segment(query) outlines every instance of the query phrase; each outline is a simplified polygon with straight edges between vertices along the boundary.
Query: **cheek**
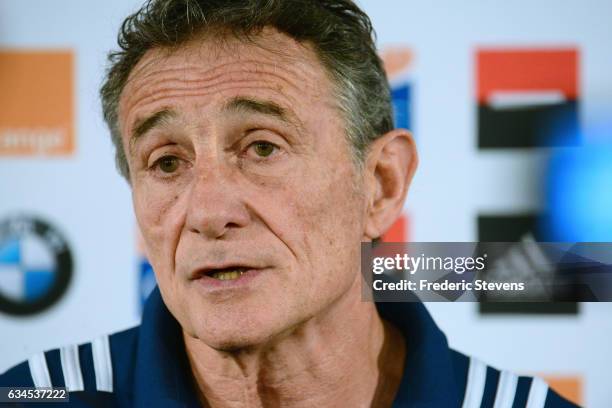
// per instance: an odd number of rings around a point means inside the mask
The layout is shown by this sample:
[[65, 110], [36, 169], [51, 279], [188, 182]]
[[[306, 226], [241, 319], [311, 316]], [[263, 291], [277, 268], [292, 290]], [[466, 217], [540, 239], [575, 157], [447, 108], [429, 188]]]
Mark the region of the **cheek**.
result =
[[354, 266], [359, 265], [359, 258], [355, 259], [355, 248], [359, 248], [363, 227], [363, 198], [354, 188], [353, 180], [354, 174], [352, 168], [331, 167], [320, 173], [321, 177], [316, 179], [312, 178], [309, 184], [304, 186], [305, 192], [297, 203], [296, 218], [300, 224], [301, 239], [304, 243], [305, 250], [314, 270], [326, 269], [327, 278], [332, 279], [338, 273], [352, 270]]
[[160, 194], [154, 186], [143, 184], [133, 190], [133, 195], [134, 209], [138, 224], [146, 246], [149, 259], [155, 270], [164, 270], [172, 266], [167, 262], [175, 258], [170, 254], [178, 236], [180, 225], [180, 219], [175, 215], [179, 201], [179, 196], [171, 192]]
[[[317, 246], [324, 245], [325, 248], [317, 248], [325, 256], [333, 255], [334, 251], [347, 252], [347, 245], [353, 242], [359, 243], [361, 239], [361, 233], [363, 218], [363, 208], [365, 201], [362, 194], [355, 188], [358, 184], [356, 175], [358, 170], [354, 167], [352, 148], [343, 135], [344, 130], [342, 125], [330, 118], [316, 123], [316, 134], [321, 135], [319, 142], [316, 146], [316, 164], [311, 167], [308, 172], [310, 176], [302, 180], [309, 185], [305, 195], [307, 199], [304, 220], [309, 223], [305, 226], [311, 231], [317, 231]], [[332, 127], [329, 123], [336, 123], [336, 128]], [[326, 116], [321, 112], [322, 117]]]

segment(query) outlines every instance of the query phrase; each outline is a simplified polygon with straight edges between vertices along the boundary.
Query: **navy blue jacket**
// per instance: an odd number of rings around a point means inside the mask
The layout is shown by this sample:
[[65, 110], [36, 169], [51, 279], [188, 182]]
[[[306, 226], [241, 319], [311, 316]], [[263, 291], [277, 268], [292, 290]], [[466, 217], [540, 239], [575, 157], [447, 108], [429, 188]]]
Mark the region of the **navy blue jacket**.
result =
[[[108, 336], [104, 336], [86, 344], [70, 346], [42, 353], [0, 375], [0, 386], [41, 386], [68, 387], [71, 407], [199, 407], [178, 323], [169, 312], [162, 300], [159, 290], [155, 289], [147, 301], [140, 326]], [[474, 358], [468, 357], [449, 348], [445, 337], [421, 303], [378, 303], [377, 308], [382, 318], [390, 322], [401, 331], [406, 341], [407, 352], [403, 376], [393, 407], [438, 408], [450, 407], [473, 408], [485, 407], [504, 408], [569, 408], [575, 406], [560, 397], [539, 378], [519, 377], [509, 372], [497, 370]]]

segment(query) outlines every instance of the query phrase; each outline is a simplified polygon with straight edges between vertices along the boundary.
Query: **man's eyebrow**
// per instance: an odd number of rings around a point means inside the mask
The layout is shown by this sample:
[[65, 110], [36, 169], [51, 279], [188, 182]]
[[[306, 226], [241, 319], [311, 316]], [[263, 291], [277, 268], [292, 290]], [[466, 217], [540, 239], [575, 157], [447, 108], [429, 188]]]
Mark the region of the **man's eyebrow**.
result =
[[150, 130], [165, 123], [170, 119], [176, 117], [176, 113], [169, 109], [163, 109], [151, 115], [144, 118], [137, 119], [133, 127], [132, 134], [130, 140], [130, 146], [133, 146], [137, 140]]
[[252, 98], [242, 97], [237, 97], [232, 99], [224, 105], [223, 111], [239, 111], [257, 113], [274, 117], [294, 127], [301, 128], [302, 124], [300, 120], [296, 116], [286, 109], [274, 102], [266, 100], [260, 100]]

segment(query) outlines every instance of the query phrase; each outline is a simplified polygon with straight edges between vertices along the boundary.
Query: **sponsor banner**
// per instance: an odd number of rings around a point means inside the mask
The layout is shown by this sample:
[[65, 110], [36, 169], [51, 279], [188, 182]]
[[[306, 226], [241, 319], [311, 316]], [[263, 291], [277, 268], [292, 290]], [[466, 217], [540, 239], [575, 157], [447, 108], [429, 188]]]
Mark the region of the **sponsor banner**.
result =
[[74, 133], [74, 64], [72, 51], [46, 51], [0, 50], [0, 107], [0, 156], [64, 156], [72, 154], [75, 148]]
[[31, 216], [19, 215], [0, 219], [0, 312], [15, 315], [30, 315], [42, 312], [54, 305], [64, 296], [73, 276], [73, 258], [71, 249], [63, 234], [53, 225], [47, 221]]
[[364, 300], [388, 301], [491, 302], [539, 302], [549, 303], [553, 302], [602, 301], [612, 301], [612, 243], [542, 243], [531, 240], [518, 242], [458, 242], [442, 243], [438, 242], [386, 243], [362, 243], [362, 262], [361, 267], [363, 278], [362, 292]]
[[574, 48], [538, 48], [520, 49], [481, 49], [476, 52], [476, 72], [478, 119], [478, 144], [480, 148], [523, 148], [545, 146], [559, 146], [576, 145], [578, 136], [579, 120], [578, 50]]
[[[513, 262], [520, 264], [528, 261], [527, 254], [522, 254], [519, 250], [524, 242], [528, 246], [532, 246], [534, 241], [545, 241], [549, 236], [541, 221], [542, 217], [533, 213], [517, 213], [513, 214], [479, 215], [477, 222], [478, 236], [480, 242], [514, 242], [518, 243]], [[578, 303], [568, 302], [556, 302], [538, 303], [534, 302], [524, 303], [506, 303], [500, 302], [480, 302], [479, 311], [484, 314], [578, 314]]]

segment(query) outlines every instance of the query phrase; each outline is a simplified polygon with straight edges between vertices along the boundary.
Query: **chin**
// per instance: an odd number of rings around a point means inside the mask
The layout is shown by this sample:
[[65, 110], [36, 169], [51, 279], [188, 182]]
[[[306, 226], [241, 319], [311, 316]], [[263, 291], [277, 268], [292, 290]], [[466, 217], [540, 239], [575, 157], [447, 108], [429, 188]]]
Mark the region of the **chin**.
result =
[[201, 320], [194, 331], [195, 337], [199, 339], [215, 350], [228, 352], [259, 347], [282, 335], [292, 325], [280, 316], [273, 316], [268, 312], [263, 312], [259, 313], [228, 313], [217, 316], [208, 316]]
[[261, 343], [254, 339], [246, 338], [237, 338], [204, 339], [202, 340], [206, 345], [215, 350], [219, 352], [232, 353], [236, 353], [242, 351], [246, 351], [254, 349], [258, 347]]

